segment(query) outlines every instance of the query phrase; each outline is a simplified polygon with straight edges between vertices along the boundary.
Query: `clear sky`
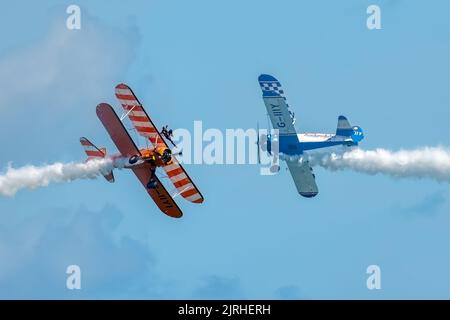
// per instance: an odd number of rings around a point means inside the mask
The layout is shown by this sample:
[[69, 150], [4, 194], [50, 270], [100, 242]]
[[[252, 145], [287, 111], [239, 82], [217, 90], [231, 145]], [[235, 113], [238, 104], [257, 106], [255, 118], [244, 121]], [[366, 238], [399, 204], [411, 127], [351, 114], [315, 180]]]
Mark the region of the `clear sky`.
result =
[[[0, 17], [0, 142], [0, 171], [11, 162], [13, 166], [85, 160], [77, 138], [84, 135], [100, 146], [116, 150], [95, 114], [95, 106], [102, 101], [118, 105], [114, 97], [114, 85], [123, 81], [131, 86], [159, 126], [192, 128], [194, 120], [202, 120], [205, 128], [252, 128], [256, 122], [265, 123], [265, 111], [257, 78], [260, 73], [274, 74], [283, 84], [300, 131], [334, 132], [338, 115], [343, 114], [365, 130], [364, 149], [381, 147], [394, 150], [424, 146], [450, 145], [448, 130], [450, 98], [450, 26], [448, 1], [391, 0], [291, 1], [208, 1], [55, 1], [48, 0], [39, 2], [15, 1], [2, 6]], [[0, 298], [9, 298], [349, 298], [368, 299], [391, 298], [450, 298], [450, 185], [428, 180], [399, 180], [383, 176], [371, 176], [350, 172], [332, 172], [316, 168], [320, 195], [310, 200], [299, 196], [288, 172], [283, 168], [277, 176], [261, 176], [256, 165], [185, 166], [206, 198], [201, 206], [178, 200], [186, 216], [178, 221], [161, 214], [131, 172], [117, 171], [115, 185], [102, 180], [80, 181], [20, 192], [13, 198], [0, 198]], [[66, 266], [77, 263], [82, 269], [82, 290], [66, 290]], [[65, 26], [67, 5], [74, 3], [81, 7], [81, 30], [69, 31]], [[382, 30], [368, 30], [366, 8], [373, 3], [381, 7]], [[366, 268], [373, 263], [381, 267], [382, 290], [368, 290]]]

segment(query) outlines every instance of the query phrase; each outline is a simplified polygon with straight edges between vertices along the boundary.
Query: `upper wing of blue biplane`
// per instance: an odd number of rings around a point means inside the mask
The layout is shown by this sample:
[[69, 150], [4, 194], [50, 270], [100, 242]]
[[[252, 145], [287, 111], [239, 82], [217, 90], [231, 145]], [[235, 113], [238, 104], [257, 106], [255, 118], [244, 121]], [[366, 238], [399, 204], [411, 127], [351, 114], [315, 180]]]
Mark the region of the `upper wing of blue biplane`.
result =
[[280, 82], [275, 77], [265, 74], [259, 76], [258, 80], [262, 90], [263, 98], [266, 108], [274, 129], [278, 129], [280, 135], [296, 135], [296, 131], [294, 125], [294, 119], [293, 114], [290, 110]]

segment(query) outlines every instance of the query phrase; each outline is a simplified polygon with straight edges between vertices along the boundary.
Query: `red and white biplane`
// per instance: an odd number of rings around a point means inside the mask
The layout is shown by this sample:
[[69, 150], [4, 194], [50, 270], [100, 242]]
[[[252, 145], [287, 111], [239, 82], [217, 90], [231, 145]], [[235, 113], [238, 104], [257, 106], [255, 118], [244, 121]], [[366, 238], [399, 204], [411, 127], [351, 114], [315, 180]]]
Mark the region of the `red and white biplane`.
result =
[[[158, 130], [131, 89], [126, 84], [118, 84], [115, 89], [115, 93], [131, 123], [138, 134], [148, 139], [151, 145], [149, 148], [138, 148], [125, 128], [121, 120], [110, 105], [106, 103], [99, 104], [96, 109], [97, 115], [119, 150], [119, 154], [108, 156], [105, 148], [98, 148], [87, 139], [83, 137], [80, 141], [88, 157], [88, 161], [92, 159], [107, 158], [112, 159], [114, 168], [128, 168], [132, 170], [161, 211], [171, 217], [178, 218], [182, 217], [182, 212], [174, 200], [176, 196], [180, 195], [187, 200], [194, 203], [202, 203], [204, 199], [200, 192], [176, 158]], [[162, 168], [177, 191], [172, 196], [165, 188], [156, 175], [156, 171], [158, 167]], [[114, 176], [112, 170], [103, 175], [110, 182], [114, 182]]]

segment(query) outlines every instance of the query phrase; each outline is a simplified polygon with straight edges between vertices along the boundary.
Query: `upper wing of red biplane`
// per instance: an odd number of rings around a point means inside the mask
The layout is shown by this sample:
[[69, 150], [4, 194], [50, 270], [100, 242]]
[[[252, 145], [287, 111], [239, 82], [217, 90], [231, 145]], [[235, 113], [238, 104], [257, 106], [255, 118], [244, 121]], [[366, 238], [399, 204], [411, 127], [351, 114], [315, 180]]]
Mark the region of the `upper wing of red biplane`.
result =
[[[108, 132], [111, 138], [123, 156], [141, 155], [139, 150], [136, 146], [113, 109], [109, 104], [103, 103], [98, 105], [96, 111], [99, 118]], [[151, 177], [151, 173], [149, 168], [145, 166], [141, 166], [133, 169], [133, 171], [162, 212], [172, 217], [179, 218], [182, 216], [182, 212], [174, 200], [167, 191], [156, 176], [157, 181], [156, 188], [152, 189], [148, 189], [146, 186]]]
[[[120, 84], [116, 86], [116, 95], [137, 132], [142, 136], [147, 137], [154, 147], [161, 146], [169, 149], [169, 148], [143, 107], [131, 89], [125, 84]], [[202, 203], [204, 199], [200, 192], [187, 174], [184, 169], [174, 156], [172, 156], [173, 162], [170, 164], [163, 167], [169, 178], [176, 188], [179, 194], [189, 201], [196, 203]]]

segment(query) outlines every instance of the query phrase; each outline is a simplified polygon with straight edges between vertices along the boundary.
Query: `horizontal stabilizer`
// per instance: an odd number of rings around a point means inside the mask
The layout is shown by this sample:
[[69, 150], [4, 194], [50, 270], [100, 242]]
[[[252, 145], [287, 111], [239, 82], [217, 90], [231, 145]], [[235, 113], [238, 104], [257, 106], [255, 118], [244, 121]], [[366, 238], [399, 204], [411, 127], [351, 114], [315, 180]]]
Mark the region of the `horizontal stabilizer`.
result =
[[[106, 157], [107, 151], [106, 153], [106, 148], [98, 148], [86, 138], [82, 137], [81, 139], [80, 137], [80, 142], [84, 149], [87, 156], [88, 156], [87, 161], [94, 159], [102, 159]], [[113, 173], [111, 169], [107, 174], [103, 174], [103, 175], [107, 181], [112, 183], [115, 181]]]

